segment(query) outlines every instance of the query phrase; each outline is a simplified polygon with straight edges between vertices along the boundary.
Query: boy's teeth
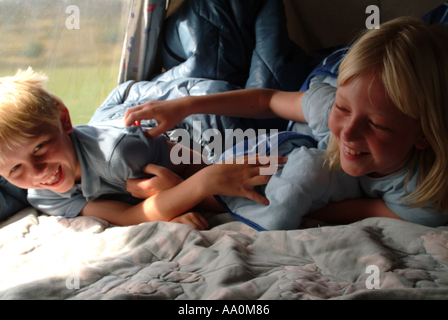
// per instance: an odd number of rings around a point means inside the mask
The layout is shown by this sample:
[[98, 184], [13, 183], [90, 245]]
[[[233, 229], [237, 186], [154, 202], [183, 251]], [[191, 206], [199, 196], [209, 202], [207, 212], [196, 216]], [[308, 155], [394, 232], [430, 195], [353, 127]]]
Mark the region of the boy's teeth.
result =
[[59, 173], [59, 169], [57, 169], [51, 176], [48, 180], [43, 183], [44, 184], [52, 184], [56, 178], [56, 175]]
[[350, 149], [347, 147], [345, 147], [346, 152], [351, 154], [354, 155], [360, 155], [361, 153], [361, 152]]

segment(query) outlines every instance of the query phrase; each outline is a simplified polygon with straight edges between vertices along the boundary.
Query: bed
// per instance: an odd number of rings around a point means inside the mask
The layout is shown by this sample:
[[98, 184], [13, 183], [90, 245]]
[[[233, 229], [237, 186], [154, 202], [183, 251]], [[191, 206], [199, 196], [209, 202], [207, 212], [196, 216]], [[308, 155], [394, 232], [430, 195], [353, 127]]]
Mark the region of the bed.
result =
[[190, 300], [223, 299], [227, 300], [260, 299], [446, 299], [448, 294], [448, 272], [447, 227], [431, 228], [391, 219], [371, 218], [347, 226], [325, 226], [298, 230], [258, 232], [242, 223], [234, 221], [220, 224], [207, 231], [197, 231], [185, 225], [161, 222], [128, 227], [113, 227], [104, 221], [87, 217], [68, 219], [38, 215], [34, 209], [25, 209], [23, 218], [3, 228], [0, 236], [2, 277], [0, 291], [0, 298], [5, 299], [174, 299]]
[[[0, 299], [108, 299], [131, 300], [315, 300], [396, 299], [448, 299], [448, 225], [434, 228], [388, 218], [370, 218], [347, 225], [327, 225], [319, 221], [305, 220], [298, 230], [259, 231], [225, 213], [209, 216], [210, 230], [198, 231], [186, 225], [166, 222], [145, 223], [135, 226], [119, 227], [97, 218], [88, 217], [66, 218], [45, 215], [30, 206], [26, 207], [0, 222], [0, 252], [1, 262]], [[268, 87], [286, 90], [299, 90], [310, 73], [328, 52], [314, 43], [298, 45], [288, 37], [287, 26], [291, 26], [291, 7], [309, 6], [300, 1], [286, 1], [288, 20], [282, 2], [273, 0], [240, 2], [242, 1], [184, 1], [167, 19], [161, 37], [161, 53], [164, 72], [143, 82], [125, 81], [112, 92], [92, 119], [92, 123], [122, 116], [123, 110], [146, 99], [169, 99], [188, 94], [203, 94], [246, 87]], [[431, 11], [430, 19], [442, 18], [448, 7], [440, 2], [418, 14]], [[200, 120], [211, 125], [217, 118], [193, 116], [179, 125], [189, 129], [193, 120]], [[190, 27], [191, 33], [182, 34], [186, 26], [209, 26], [206, 32]], [[262, 127], [265, 123], [245, 122], [239, 125]], [[324, 43], [324, 47], [345, 43]], [[124, 98], [129, 86], [129, 97]], [[218, 119], [224, 124], [229, 119]], [[170, 310], [177, 313], [180, 309]]]

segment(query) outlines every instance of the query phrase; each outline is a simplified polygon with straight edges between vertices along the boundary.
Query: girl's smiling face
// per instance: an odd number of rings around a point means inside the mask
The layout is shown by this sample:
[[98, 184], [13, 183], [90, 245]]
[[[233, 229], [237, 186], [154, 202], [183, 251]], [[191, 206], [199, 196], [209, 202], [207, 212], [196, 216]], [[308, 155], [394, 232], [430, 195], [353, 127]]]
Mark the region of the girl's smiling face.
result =
[[341, 165], [344, 171], [348, 174], [354, 176], [368, 175], [374, 177], [381, 177], [394, 173], [403, 167], [411, 157], [414, 147], [424, 149], [429, 145], [422, 132], [421, 126], [418, 120], [413, 119], [402, 112], [390, 101], [381, 82], [368, 75], [363, 75], [353, 80], [346, 85], [339, 87], [336, 94], [336, 99], [331, 111], [328, 124], [337, 142], [339, 148]]
[[0, 164], [0, 174], [11, 183], [21, 188], [28, 189], [46, 189], [61, 193], [67, 192], [81, 177], [81, 172], [74, 147], [69, 134], [72, 130], [70, 119], [67, 111], [61, 110], [61, 117], [62, 131], [58, 128], [54, 126], [49, 126], [37, 137], [28, 139], [18, 147], [11, 149], [3, 147], [4, 160], [4, 164]]

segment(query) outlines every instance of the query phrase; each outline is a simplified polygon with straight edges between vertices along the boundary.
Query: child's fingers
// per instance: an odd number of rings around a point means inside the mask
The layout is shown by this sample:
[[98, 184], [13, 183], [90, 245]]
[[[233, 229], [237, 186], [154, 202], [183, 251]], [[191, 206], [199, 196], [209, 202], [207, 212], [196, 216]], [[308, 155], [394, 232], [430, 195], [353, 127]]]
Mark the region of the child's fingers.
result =
[[249, 199], [264, 205], [269, 205], [269, 200], [265, 197], [261, 195], [252, 189], [251, 190], [247, 190], [244, 196]]
[[258, 170], [258, 174], [261, 176], [266, 176], [270, 177], [280, 170], [283, 169], [283, 165], [270, 165], [266, 166], [260, 166], [255, 168]]
[[191, 226], [198, 230], [203, 230], [207, 228], [208, 227], [208, 223], [202, 215], [198, 213], [194, 212], [188, 212], [186, 214]]
[[[254, 168], [257, 172], [249, 181], [250, 188], [257, 186], [263, 185], [267, 185], [274, 174], [278, 171], [284, 167], [279, 166], [275, 166], [269, 165], [271, 166], [256, 167]], [[264, 205], [269, 205], [269, 200], [252, 189], [248, 189], [246, 192], [245, 197]]]
[[283, 169], [283, 165], [274, 165], [270, 164], [272, 165], [254, 166], [253, 167], [248, 169], [249, 174], [252, 178], [253, 183], [251, 184], [254, 185], [260, 185], [267, 184], [271, 177], [275, 174], [280, 170]]
[[257, 155], [256, 157], [255, 155], [256, 165], [276, 165], [280, 164], [281, 165], [286, 164], [286, 163], [288, 159], [287, 157], [279, 156], [261, 156]]
[[146, 187], [141, 186], [147, 182], [147, 179], [127, 179], [126, 182], [126, 190], [133, 196], [137, 198], [146, 198], [146, 194], [141, 193], [140, 190]]
[[279, 156], [261, 156], [257, 154], [258, 155], [249, 155], [242, 157], [230, 159], [224, 160], [226, 161], [222, 161], [219, 163], [228, 164], [250, 164], [256, 166], [265, 165], [269, 164], [272, 165], [276, 165], [280, 164], [281, 165], [286, 164], [286, 163], [288, 159], [287, 157]]
[[137, 121], [144, 119], [151, 119], [147, 117], [150, 116], [147, 111], [144, 110], [145, 105], [141, 105], [127, 109], [124, 118], [124, 122], [125, 126], [129, 126], [133, 124]]
[[171, 220], [173, 222], [185, 224], [190, 226], [198, 230], [204, 230], [208, 229], [209, 225], [207, 221], [200, 213], [192, 212], [188, 212]]
[[271, 179], [272, 175], [257, 175], [251, 178], [253, 179], [250, 180], [250, 184], [252, 187], [257, 186], [264, 185], [268, 184], [269, 180]]
[[127, 112], [124, 118], [124, 126], [141, 126], [141, 120], [146, 119], [154, 119], [157, 121], [158, 125], [150, 129], [144, 130], [145, 136], [149, 138], [154, 138], [165, 132], [171, 128], [166, 128], [167, 124], [163, 121], [155, 118], [153, 114], [150, 111], [139, 108], [143, 106], [137, 106], [134, 110], [130, 111], [130, 108]]
[[196, 223], [198, 227], [197, 229], [200, 230], [205, 230], [209, 228], [209, 225], [207, 220], [201, 214], [198, 214], [196, 215], [197, 219], [197, 223]]
[[165, 124], [162, 122], [160, 123], [158, 123], [158, 125], [150, 129], [144, 130], [144, 132], [143, 132], [146, 137], [150, 139], [155, 138], [169, 130], [171, 128], [166, 128]]
[[153, 164], [150, 163], [143, 167], [143, 170], [145, 173], [157, 176], [163, 176], [165, 172], [165, 170], [169, 170], [167, 168]]

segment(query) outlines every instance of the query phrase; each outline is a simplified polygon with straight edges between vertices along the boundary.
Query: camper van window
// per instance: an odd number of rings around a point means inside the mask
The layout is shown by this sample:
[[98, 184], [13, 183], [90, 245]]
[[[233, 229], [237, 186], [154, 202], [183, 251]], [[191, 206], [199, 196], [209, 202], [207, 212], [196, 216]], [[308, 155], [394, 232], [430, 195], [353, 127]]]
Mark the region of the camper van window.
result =
[[71, 1], [59, 0], [41, 0], [37, 1], [21, 0], [0, 0], [0, 34], [2, 41], [0, 48], [0, 77], [14, 75], [18, 69], [26, 69], [29, 65], [35, 70], [45, 74], [50, 78], [46, 86], [49, 91], [59, 96], [69, 108], [74, 126], [87, 123], [96, 109], [104, 100], [112, 89], [117, 85], [122, 49], [131, 0], [75, 0]]

